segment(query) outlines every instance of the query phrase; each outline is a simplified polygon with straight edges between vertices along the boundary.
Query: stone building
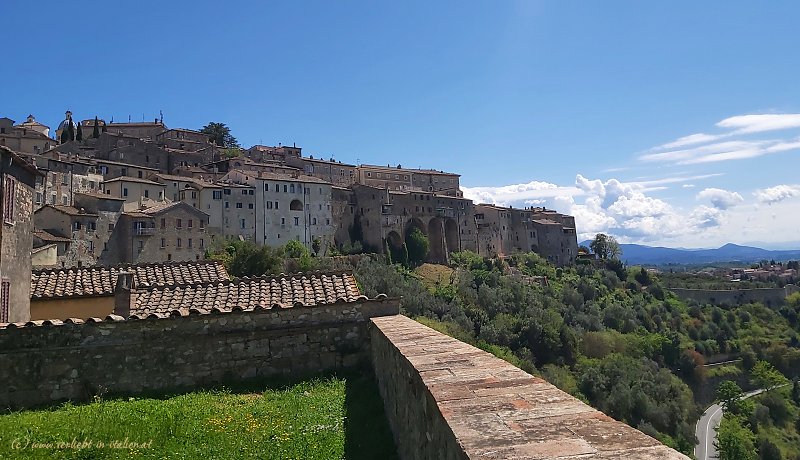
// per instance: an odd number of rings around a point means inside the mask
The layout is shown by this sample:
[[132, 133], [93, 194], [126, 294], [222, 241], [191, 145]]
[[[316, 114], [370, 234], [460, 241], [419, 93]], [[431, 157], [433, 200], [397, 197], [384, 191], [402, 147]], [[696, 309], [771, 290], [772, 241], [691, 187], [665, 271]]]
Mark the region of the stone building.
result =
[[249, 149], [245, 150], [245, 156], [259, 162], [277, 161], [282, 162], [288, 162], [290, 158], [301, 158], [301, 148], [294, 145], [292, 147], [280, 145], [276, 147], [260, 145], [255, 145]]
[[291, 176], [255, 171], [232, 170], [223, 179], [230, 183], [248, 184], [254, 187], [255, 197], [255, 233], [257, 243], [272, 246], [281, 246], [293, 238], [311, 248], [314, 241], [318, 239], [323, 252], [332, 244], [335, 227], [332, 219], [331, 200], [331, 184], [315, 177], [301, 175]]
[[574, 217], [562, 214], [542, 208], [509, 208], [485, 204], [475, 205], [475, 218], [479, 234], [478, 253], [486, 257], [506, 256], [516, 252], [535, 252], [557, 266], [572, 264], [577, 256], [578, 248]]
[[0, 213], [3, 221], [0, 225], [0, 323], [26, 321], [30, 320], [30, 286], [27, 282], [31, 275], [31, 256], [33, 225], [33, 196], [36, 182], [41, 179], [41, 173], [16, 152], [4, 146], [0, 146], [0, 193]]
[[411, 192], [396, 191], [361, 185], [352, 186], [353, 195], [337, 192], [337, 198], [347, 200], [347, 204], [336, 203], [337, 214], [343, 211], [343, 215], [336, 233], [341, 239], [345, 234], [345, 229], [360, 225], [360, 232], [363, 236], [363, 242], [368, 248], [379, 251], [384, 249], [384, 240], [391, 250], [397, 250], [401, 248], [409, 232], [414, 228], [420, 229], [429, 239], [429, 261], [441, 263], [447, 262], [449, 253], [464, 250], [476, 251], [478, 238], [472, 201], [465, 198], [421, 191]]
[[358, 168], [358, 183], [369, 186], [399, 191], [421, 191], [432, 192], [442, 195], [449, 195], [459, 197], [463, 196], [460, 190], [459, 179], [460, 175], [431, 169], [416, 169], [402, 168], [400, 164], [395, 167], [387, 166], [366, 165], [362, 164]]
[[319, 178], [336, 186], [348, 187], [358, 182], [358, 168], [354, 165], [347, 164], [335, 161], [331, 158], [330, 160], [316, 159], [313, 156], [300, 158], [292, 157], [287, 160], [287, 163], [302, 168], [303, 172], [307, 175]]
[[103, 253], [103, 257], [100, 262], [104, 264], [131, 263], [145, 263], [167, 261], [188, 261], [201, 259], [212, 236], [206, 229], [209, 216], [205, 213], [184, 202], [165, 202], [122, 213], [108, 244], [108, 251]]
[[29, 115], [28, 120], [20, 125], [14, 125], [14, 121], [8, 118], [0, 118], [0, 146], [5, 146], [19, 153], [40, 154], [50, 149], [58, 143], [52, 139], [48, 138], [49, 128], [35, 121], [32, 115]]
[[69, 206], [74, 205], [74, 194], [79, 193], [95, 193], [99, 192], [103, 178], [95, 164], [86, 159], [75, 157], [71, 158], [66, 155], [39, 156], [35, 161], [45, 175], [45, 179], [36, 187], [34, 204], [37, 209], [45, 204]]
[[122, 198], [127, 202], [137, 202], [143, 199], [149, 199], [161, 201], [165, 200], [165, 185], [161, 183], [146, 179], [122, 176], [102, 182], [102, 189], [105, 194], [115, 197]]
[[33, 215], [37, 230], [34, 234], [34, 247], [38, 248], [50, 244], [55, 244], [57, 253], [57, 266], [62, 267], [87, 266], [96, 264], [106, 256], [108, 246], [122, 211], [123, 200], [102, 195], [77, 193], [74, 197], [75, 206], [47, 205], [37, 210]]
[[112, 120], [107, 126], [107, 133], [121, 134], [139, 139], [148, 140], [155, 140], [160, 133], [164, 132], [167, 128], [161, 121], [157, 120], [153, 122], [138, 122], [116, 123]]
[[160, 146], [184, 151], [195, 152], [209, 147], [210, 141], [207, 135], [198, 131], [179, 128], [168, 129], [156, 135], [156, 143]]

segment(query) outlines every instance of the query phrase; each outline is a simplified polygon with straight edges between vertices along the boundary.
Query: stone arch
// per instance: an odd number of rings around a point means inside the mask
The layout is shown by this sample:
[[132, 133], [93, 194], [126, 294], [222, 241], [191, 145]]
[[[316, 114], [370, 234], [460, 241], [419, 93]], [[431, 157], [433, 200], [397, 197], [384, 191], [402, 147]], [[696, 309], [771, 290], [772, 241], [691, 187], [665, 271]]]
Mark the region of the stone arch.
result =
[[428, 225], [429, 253], [428, 259], [432, 262], [437, 263], [447, 263], [447, 251], [444, 233], [444, 223], [442, 219], [437, 217], [429, 219]]
[[460, 251], [461, 249], [459, 233], [458, 224], [456, 220], [452, 218], [446, 218], [444, 222], [444, 230], [446, 246], [446, 250], [448, 254], [454, 252]]
[[291, 201], [290, 206], [290, 210], [295, 211], [302, 211], [303, 209], [303, 205], [301, 201], [297, 199]]
[[387, 244], [391, 250], [397, 250], [402, 248], [403, 240], [399, 233], [395, 231], [391, 231], [386, 235]]
[[422, 220], [416, 217], [412, 217], [408, 222], [406, 226], [406, 235], [410, 234], [413, 228], [419, 228], [426, 236], [428, 233], [427, 228]]

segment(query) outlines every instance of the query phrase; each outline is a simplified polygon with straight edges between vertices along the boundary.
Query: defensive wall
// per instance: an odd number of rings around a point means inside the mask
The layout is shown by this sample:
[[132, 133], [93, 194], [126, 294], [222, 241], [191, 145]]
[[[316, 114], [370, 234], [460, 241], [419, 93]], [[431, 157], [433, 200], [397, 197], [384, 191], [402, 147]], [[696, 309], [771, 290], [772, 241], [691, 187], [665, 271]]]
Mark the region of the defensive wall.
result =
[[684, 301], [693, 300], [699, 303], [718, 305], [740, 305], [755, 302], [759, 302], [769, 306], [776, 306], [781, 305], [785, 302], [785, 298], [794, 292], [800, 291], [800, 287], [793, 285], [788, 285], [783, 288], [769, 288], [722, 290], [690, 289], [680, 288], [668, 288]]
[[275, 375], [296, 376], [371, 364], [401, 459], [501, 459], [520, 458], [645, 459], [689, 459], [648, 436], [601, 413], [545, 382], [483, 351], [441, 334], [398, 313], [398, 300], [380, 296], [376, 299], [316, 306], [201, 313], [177, 310], [166, 316], [153, 315], [142, 319], [111, 316], [103, 320], [39, 321], [0, 328], [0, 405], [7, 408], [22, 408], [64, 400], [86, 400], [97, 394], [134, 394], [149, 390], [171, 389]]

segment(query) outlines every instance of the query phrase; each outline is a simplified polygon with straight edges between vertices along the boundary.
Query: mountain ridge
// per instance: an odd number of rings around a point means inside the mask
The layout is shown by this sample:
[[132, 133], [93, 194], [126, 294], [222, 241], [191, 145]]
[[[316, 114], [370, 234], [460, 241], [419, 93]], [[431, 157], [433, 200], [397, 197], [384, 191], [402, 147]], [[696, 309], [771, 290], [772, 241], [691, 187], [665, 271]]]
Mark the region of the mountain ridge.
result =
[[[700, 249], [683, 249], [658, 246], [649, 246], [637, 244], [619, 244], [622, 251], [621, 259], [629, 264], [693, 264], [727, 262], [740, 262], [744, 263], [755, 262], [766, 259], [779, 261], [794, 260], [800, 259], [800, 249], [786, 250], [769, 250], [751, 246], [740, 245], [733, 243], [726, 243], [718, 248]], [[591, 241], [587, 240], [580, 244], [588, 247]]]

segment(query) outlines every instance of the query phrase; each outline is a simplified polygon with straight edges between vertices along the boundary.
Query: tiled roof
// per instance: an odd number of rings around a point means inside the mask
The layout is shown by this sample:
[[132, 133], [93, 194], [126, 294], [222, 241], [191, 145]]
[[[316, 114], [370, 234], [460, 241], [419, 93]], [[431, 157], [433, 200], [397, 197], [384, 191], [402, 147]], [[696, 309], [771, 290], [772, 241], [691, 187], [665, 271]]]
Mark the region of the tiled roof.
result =
[[122, 176], [104, 181], [104, 183], [108, 183], [121, 181], [128, 182], [139, 183], [151, 185], [163, 186], [163, 184], [153, 181], [146, 179], [134, 177], [126, 176]]
[[34, 236], [44, 241], [69, 242], [73, 241], [70, 238], [62, 237], [54, 235], [46, 230], [37, 229], [33, 231], [33, 236]]
[[143, 317], [153, 314], [167, 314], [176, 310], [196, 310], [200, 312], [209, 312], [213, 310], [226, 311], [235, 309], [250, 310], [261, 308], [287, 308], [297, 306], [312, 306], [345, 302], [352, 302], [367, 298], [362, 295], [352, 274], [341, 272], [321, 273], [317, 272], [288, 275], [266, 276], [184, 286], [177, 286], [136, 291], [135, 304], [131, 306], [131, 315]]
[[98, 217], [98, 214], [93, 213], [89, 213], [82, 209], [77, 208], [72, 206], [56, 205], [45, 205], [42, 209], [49, 207], [68, 215], [75, 216]]
[[191, 261], [183, 262], [112, 266], [96, 266], [81, 268], [37, 270], [32, 271], [31, 288], [31, 299], [37, 299], [109, 295], [113, 295], [118, 273], [122, 271], [134, 272], [134, 285], [140, 288], [158, 286], [172, 286], [216, 282], [229, 279], [228, 275], [221, 263], [214, 261]]

